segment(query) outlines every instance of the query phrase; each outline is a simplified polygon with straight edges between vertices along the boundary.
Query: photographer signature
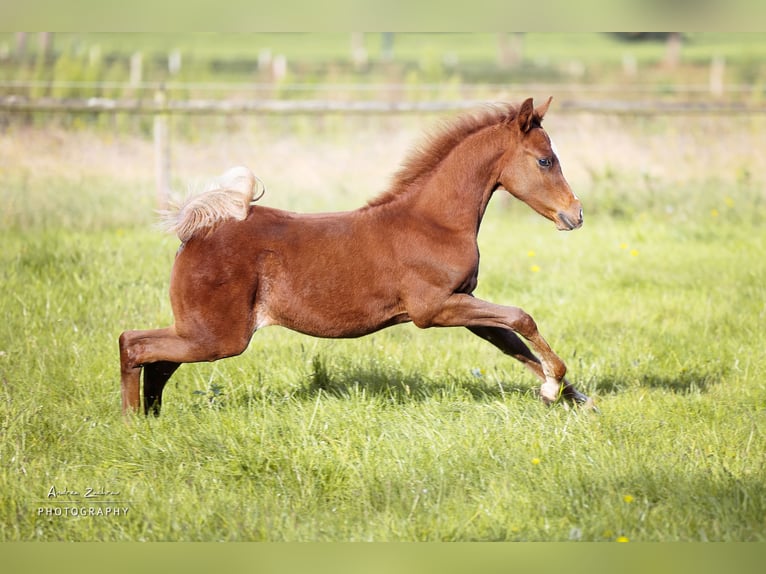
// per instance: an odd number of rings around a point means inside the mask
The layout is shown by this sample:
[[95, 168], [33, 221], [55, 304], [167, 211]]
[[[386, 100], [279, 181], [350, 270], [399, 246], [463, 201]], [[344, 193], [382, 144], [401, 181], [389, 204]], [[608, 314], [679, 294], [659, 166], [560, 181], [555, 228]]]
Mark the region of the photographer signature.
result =
[[80, 497], [88, 499], [99, 498], [109, 498], [119, 496], [121, 492], [103, 488], [86, 487], [82, 493], [78, 490], [71, 490], [67, 488], [59, 489], [54, 486], [51, 486], [47, 494], [47, 499], [62, 497], [67, 497], [71, 498], [76, 497]]

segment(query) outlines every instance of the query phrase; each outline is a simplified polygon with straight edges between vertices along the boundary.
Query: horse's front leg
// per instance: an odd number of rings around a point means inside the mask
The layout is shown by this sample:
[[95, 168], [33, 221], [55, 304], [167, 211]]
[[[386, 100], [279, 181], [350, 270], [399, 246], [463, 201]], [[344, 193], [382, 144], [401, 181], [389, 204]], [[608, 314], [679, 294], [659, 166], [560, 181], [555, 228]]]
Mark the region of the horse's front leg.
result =
[[[545, 382], [545, 378], [540, 361], [514, 332], [508, 329], [493, 327], [468, 327], [471, 332], [491, 343], [505, 354], [510, 356], [519, 361], [542, 381]], [[561, 396], [571, 402], [578, 404], [588, 404], [593, 403], [589, 397], [579, 391], [564, 377], [562, 383]]]
[[[491, 328], [503, 330], [510, 330], [524, 337], [529, 343], [537, 356], [532, 362], [539, 361], [543, 383], [540, 388], [540, 394], [543, 401], [550, 404], [556, 401], [562, 396], [562, 384], [567, 369], [565, 364], [554, 352], [539, 332], [536, 324], [532, 317], [518, 307], [503, 306], [487, 302], [466, 294], [453, 294], [435, 309], [421, 308], [421, 316], [413, 316], [413, 321], [420, 327], [440, 326], [444, 327], [455, 326], [463, 326], [471, 328]], [[518, 351], [517, 345], [512, 346]], [[533, 365], [528, 360], [527, 365]]]

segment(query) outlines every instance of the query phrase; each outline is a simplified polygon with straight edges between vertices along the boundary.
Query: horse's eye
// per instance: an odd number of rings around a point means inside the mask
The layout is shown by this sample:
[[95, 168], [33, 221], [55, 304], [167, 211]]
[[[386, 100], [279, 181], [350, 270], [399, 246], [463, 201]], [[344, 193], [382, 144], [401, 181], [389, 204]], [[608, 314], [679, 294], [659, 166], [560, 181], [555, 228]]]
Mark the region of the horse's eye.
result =
[[552, 166], [552, 159], [550, 158], [541, 158], [539, 159], [538, 160], [538, 164], [539, 166], [544, 168], [548, 168]]

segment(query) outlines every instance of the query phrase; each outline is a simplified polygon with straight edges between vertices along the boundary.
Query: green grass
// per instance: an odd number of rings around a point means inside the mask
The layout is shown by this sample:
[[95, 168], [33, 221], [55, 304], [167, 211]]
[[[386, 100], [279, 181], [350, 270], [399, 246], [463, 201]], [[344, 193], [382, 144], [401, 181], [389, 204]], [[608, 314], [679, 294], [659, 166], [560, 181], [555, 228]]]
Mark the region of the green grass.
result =
[[[481, 232], [482, 266], [477, 296], [523, 307], [534, 316], [543, 334], [569, 366], [572, 380], [598, 401], [599, 413], [543, 406], [535, 396], [536, 381], [516, 363], [464, 330], [419, 330], [408, 324], [354, 341], [317, 340], [274, 327], [258, 332], [245, 355], [216, 363], [183, 366], [168, 385], [162, 418], [125, 424], [120, 415], [117, 338], [122, 329], [164, 326], [172, 320], [165, 291], [177, 241], [152, 229], [152, 190], [137, 174], [110, 178], [52, 164], [36, 172], [11, 163], [0, 165], [7, 184], [2, 191], [0, 373], [0, 540], [161, 540], [376, 541], [496, 540], [765, 541], [766, 523], [766, 353], [762, 341], [766, 294], [764, 207], [756, 180], [719, 182], [710, 173], [681, 187], [655, 181], [663, 201], [655, 201], [639, 179], [594, 177], [593, 185], [581, 193], [588, 215], [583, 229], [565, 235], [518, 203], [492, 203]], [[88, 488], [115, 492], [116, 504], [100, 505], [76, 496], [47, 499], [51, 487], [83, 493]], [[125, 516], [54, 516], [45, 509], [127, 507]], [[350, 200], [332, 179], [321, 199], [327, 207]], [[289, 194], [296, 209], [321, 200]], [[109, 157], [104, 146], [86, 157]], [[273, 188], [267, 200], [285, 199]]]

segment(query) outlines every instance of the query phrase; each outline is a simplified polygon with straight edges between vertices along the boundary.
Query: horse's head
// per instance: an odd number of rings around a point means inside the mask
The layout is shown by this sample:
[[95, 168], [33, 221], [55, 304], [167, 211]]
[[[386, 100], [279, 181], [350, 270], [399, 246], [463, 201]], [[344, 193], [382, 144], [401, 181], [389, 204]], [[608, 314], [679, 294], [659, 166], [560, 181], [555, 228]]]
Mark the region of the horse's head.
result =
[[554, 145], [541, 126], [542, 119], [549, 106], [552, 98], [548, 99], [546, 103], [535, 108], [531, 97], [520, 106], [517, 114], [508, 120], [506, 127], [514, 140], [502, 157], [498, 184], [514, 196], [527, 204], [537, 212], [555, 223], [558, 230], [572, 230], [580, 227], [583, 222], [581, 203], [570, 187], [563, 175]]

